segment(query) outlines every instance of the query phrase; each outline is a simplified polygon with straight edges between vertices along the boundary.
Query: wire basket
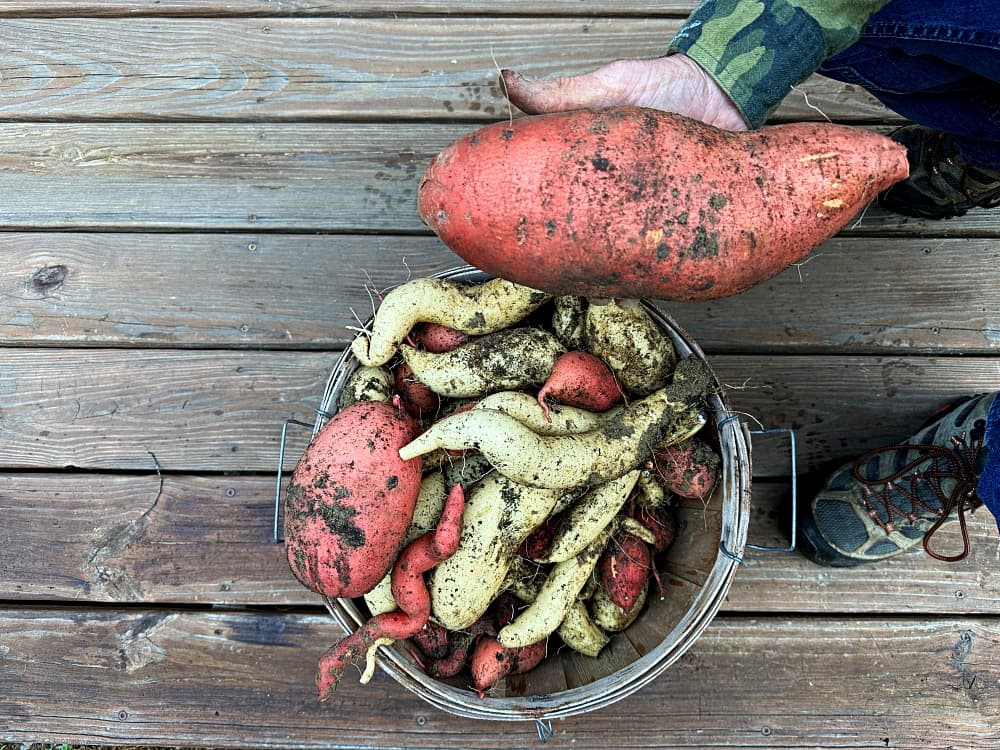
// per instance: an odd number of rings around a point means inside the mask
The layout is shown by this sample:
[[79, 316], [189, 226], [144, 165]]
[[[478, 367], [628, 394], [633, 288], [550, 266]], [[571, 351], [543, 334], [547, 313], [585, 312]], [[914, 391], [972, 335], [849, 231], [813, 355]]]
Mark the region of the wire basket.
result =
[[[746, 545], [751, 483], [750, 439], [746, 427], [730, 410], [721, 389], [716, 386], [709, 400], [710, 423], [705, 429], [714, 428], [722, 465], [720, 480], [709, 500], [683, 501], [678, 509], [678, 531], [673, 545], [658, 561], [665, 597], [650, 595], [644, 612], [625, 630], [615, 634], [598, 657], [586, 657], [567, 648], [550, 655], [531, 672], [508, 677], [482, 699], [466, 685], [467, 679], [438, 680], [429, 676], [414, 662], [409, 644], [404, 641], [378, 650], [377, 663], [400, 684], [434, 706], [457, 716], [489, 720], [544, 720], [566, 717], [605, 707], [632, 694], [657, 677], [687, 651], [714, 618], [727, 593]], [[325, 388], [314, 429], [314, 436], [334, 413], [339, 395], [358, 363], [348, 348], [336, 363]], [[706, 360], [702, 350], [672, 318], [644, 300], [642, 306], [670, 338], [680, 359], [691, 356]], [[326, 606], [339, 625], [353, 632], [369, 618], [363, 600], [326, 599]], [[491, 277], [468, 265], [436, 273], [434, 277], [480, 284]]]

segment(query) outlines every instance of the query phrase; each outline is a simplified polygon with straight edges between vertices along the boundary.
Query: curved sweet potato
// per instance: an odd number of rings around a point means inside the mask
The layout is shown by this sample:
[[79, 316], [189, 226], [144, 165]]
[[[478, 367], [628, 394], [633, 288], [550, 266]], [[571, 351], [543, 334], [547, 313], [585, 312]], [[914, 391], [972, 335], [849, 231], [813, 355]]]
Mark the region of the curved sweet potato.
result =
[[742, 292], [796, 262], [850, 221], [877, 193], [908, 174], [905, 149], [885, 136], [857, 128], [821, 123], [791, 123], [743, 133], [721, 130], [675, 114], [635, 106], [528, 116], [487, 126], [447, 146], [428, 166], [419, 189], [419, 215], [454, 252], [479, 269], [553, 294], [686, 300], [714, 299]]
[[293, 472], [285, 502], [284, 529], [287, 558], [292, 571], [305, 586], [329, 597], [359, 597], [371, 590], [391, 568], [401, 548], [412, 517], [421, 482], [422, 460], [403, 461], [397, 452], [418, 433], [417, 421], [391, 404], [380, 402], [357, 402], [338, 412], [312, 440]]
[[316, 679], [316, 684], [320, 700], [326, 700], [336, 687], [347, 666], [358, 662], [364, 655], [367, 665], [361, 677], [362, 684], [367, 683], [374, 671], [376, 650], [381, 646], [390, 645], [394, 640], [411, 637], [424, 628], [431, 611], [431, 602], [423, 574], [454, 553], [459, 543], [461, 518], [464, 506], [464, 493], [460, 485], [455, 485], [450, 491], [436, 530], [427, 532], [406, 546], [393, 565], [391, 577], [392, 595], [399, 606], [398, 610], [375, 615], [325, 652], [319, 662]]

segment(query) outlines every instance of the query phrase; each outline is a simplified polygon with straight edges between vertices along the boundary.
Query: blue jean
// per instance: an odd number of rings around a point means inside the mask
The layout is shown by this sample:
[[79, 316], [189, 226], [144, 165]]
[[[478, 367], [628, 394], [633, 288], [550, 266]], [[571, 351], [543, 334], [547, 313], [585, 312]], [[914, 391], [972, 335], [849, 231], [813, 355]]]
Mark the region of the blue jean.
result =
[[994, 399], [988, 414], [985, 437], [984, 441], [988, 450], [986, 464], [977, 486], [978, 495], [983, 501], [985, 505], [998, 520], [998, 526], [1000, 526], [1000, 396]]
[[[825, 76], [863, 87], [893, 111], [914, 122], [952, 134], [959, 156], [972, 163], [986, 168], [1000, 168], [1000, 0], [893, 0], [871, 17], [858, 42], [824, 62], [818, 72]], [[988, 451], [985, 468], [977, 486], [978, 495], [1000, 523], [1000, 397], [993, 401], [988, 417], [985, 440]]]
[[818, 72], [828, 77], [863, 87], [889, 108], [911, 121], [951, 134], [961, 158], [980, 167], [1000, 168], [1000, 2], [993, 0], [893, 0], [872, 16], [857, 42], [824, 62]]

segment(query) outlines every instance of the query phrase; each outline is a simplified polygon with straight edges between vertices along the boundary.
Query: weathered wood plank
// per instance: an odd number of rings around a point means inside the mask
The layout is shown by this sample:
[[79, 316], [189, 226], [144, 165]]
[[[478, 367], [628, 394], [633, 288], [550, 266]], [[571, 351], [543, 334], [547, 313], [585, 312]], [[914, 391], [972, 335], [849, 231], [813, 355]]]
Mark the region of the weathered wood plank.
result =
[[[428, 233], [416, 211], [417, 186], [426, 164], [443, 146], [473, 128], [469, 125], [438, 123], [369, 123], [0, 123], [0, 189], [5, 197], [0, 230], [25, 228], [50, 230], [76, 228], [230, 230], [240, 231], [283, 230], [329, 232]], [[964, 217], [946, 222], [918, 221], [871, 209], [849, 227], [849, 233], [949, 237], [1000, 233], [1000, 219], [996, 211], [974, 210]]]
[[354, 226], [374, 230], [421, 230], [415, 206], [417, 180], [430, 155], [457, 134], [455, 127], [435, 126], [415, 132], [413, 126], [322, 124], [257, 125], [191, 124], [165, 126], [146, 124], [110, 125], [50, 124], [0, 124], [0, 190], [9, 200], [0, 219], [0, 227], [62, 228], [76, 226], [131, 228], [146, 226], [250, 230], [290, 228], [313, 229]]
[[[180, 470], [187, 464], [199, 471], [267, 471], [276, 466], [281, 426], [286, 418], [312, 422], [337, 354], [196, 352], [188, 356], [171, 351], [146, 351], [139, 357], [134, 350], [38, 350], [34, 352], [10, 350], [4, 352], [3, 430], [0, 434], [0, 465], [11, 467], [113, 467], [150, 472]], [[305, 447], [297, 438], [288, 450]]]
[[[221, 119], [292, 120], [307, 118], [411, 118], [493, 120], [506, 116], [508, 107], [497, 82], [498, 67], [515, 67], [542, 77], [589, 71], [615, 58], [661, 56], [681, 23], [674, 19], [604, 17], [600, 17], [562, 18], [455, 17], [200, 19], [39, 19], [3, 21], [0, 25], [7, 47], [3, 77], [0, 81], [0, 119]], [[862, 89], [815, 76], [790, 96], [775, 119], [818, 119], [822, 113], [835, 120], [900, 120]]]
[[[374, 284], [380, 291], [414, 277], [462, 264], [437, 238], [422, 236], [324, 236], [253, 234], [11, 233], [3, 236], [4, 263], [0, 270], [0, 343], [20, 345], [82, 345], [326, 349], [346, 346], [359, 317], [365, 320], [372, 310], [367, 288]], [[898, 351], [984, 354], [1000, 350], [1000, 290], [995, 271], [1000, 265], [1000, 245], [989, 239], [840, 238], [830, 241], [801, 264], [743, 295], [708, 303], [663, 305], [708, 353], [781, 352], [889, 353]]]
[[[729, 395], [732, 409], [744, 415], [750, 427], [795, 429], [798, 443], [798, 468], [804, 475], [833, 461], [851, 460], [865, 450], [899, 442], [912, 436], [933, 412], [968, 394], [1000, 390], [1000, 366], [995, 358], [941, 359], [914, 357], [761, 357], [717, 356], [709, 359]], [[788, 452], [774, 446], [753, 452], [754, 474], [760, 476], [786, 476], [788, 471]]]
[[[4, 368], [0, 405], [4, 418], [0, 439], [0, 466], [7, 468], [69, 468], [154, 471], [157, 462], [163, 471], [269, 471], [275, 466], [281, 423], [289, 417], [311, 422], [337, 355], [330, 353], [149, 350], [140, 357], [128, 349], [92, 350], [5, 349]], [[808, 471], [833, 459], [850, 458], [864, 450], [908, 438], [932, 411], [964, 394], [1000, 389], [1000, 369], [995, 358], [872, 357], [719, 355], [709, 358], [735, 409], [753, 425], [794, 428], [799, 436], [799, 470]], [[758, 476], [787, 476], [789, 459], [775, 450], [772, 455], [754, 453], [754, 469]]]
[[[581, 12], [580, 0], [507, 0], [501, 4], [479, 1], [455, 3], [451, 0], [431, 0], [427, 2], [374, 0], [244, 0], [238, 3], [215, 0], [155, 0], [154, 4], [145, 0], [87, 0], [83, 2], [72, 0], [0, 0], [0, 17], [30, 16], [35, 17], [112, 16], [276, 16], [348, 14], [355, 15], [380, 14], [394, 16], [408, 14], [464, 15], [495, 14], [526, 15], [575, 15]], [[641, 15], [651, 17], [666, 15], [687, 15], [698, 3], [694, 0], [608, 0], [601, 5], [602, 12], [611, 15]]]
[[378, 124], [172, 124], [7, 124], [0, 124], [0, 189], [7, 199], [0, 220], [0, 228], [155, 227], [226, 230], [366, 228], [375, 231], [423, 231], [415, 207], [417, 181], [430, 156], [465, 128], [441, 125], [422, 127]]
[[[0, 475], [0, 515], [5, 519], [0, 534], [0, 599], [28, 601], [112, 602], [133, 604], [318, 605], [321, 601], [293, 578], [284, 557], [284, 546], [272, 542], [275, 477], [164, 475], [162, 491], [155, 473], [140, 475], [11, 473]], [[961, 563], [945, 564], [918, 552], [880, 565], [837, 571], [816, 566], [795, 553], [768, 553], [748, 550], [722, 609], [727, 612], [880, 613], [906, 612], [939, 615], [994, 614], [1000, 606], [1000, 580], [982, 573], [995, 565], [997, 525], [985, 511], [968, 516], [972, 555]], [[755, 483], [749, 540], [759, 544], [787, 546], [788, 484]], [[957, 542], [955, 527], [945, 527], [934, 540], [947, 550]]]
[[995, 240], [853, 238], [845, 234], [824, 244], [802, 262], [745, 294], [701, 304], [663, 304], [707, 351], [732, 353], [760, 350], [789, 353], [799, 350], [846, 354], [866, 352], [996, 352], [1000, 347], [1000, 247]]
[[[327, 616], [241, 612], [101, 611], [53, 610], [6, 610], [0, 614], [3, 650], [0, 662], [0, 738], [17, 743], [43, 736], [52, 741], [88, 743], [279, 747], [494, 747], [500, 731], [511, 746], [527, 747], [539, 742], [533, 722], [505, 724], [458, 719], [431, 707], [380, 673], [366, 687], [346, 678], [328, 704], [316, 703], [311, 687], [315, 658], [341, 632]], [[556, 721], [547, 748], [638, 747], [851, 747], [992, 748], [1000, 738], [1000, 628], [994, 618], [884, 619], [718, 617], [684, 657], [630, 698], [601, 710]]]
[[10, 233], [3, 236], [4, 262], [0, 269], [0, 342], [5, 344], [80, 345], [326, 349], [345, 347], [353, 334], [348, 328], [371, 316], [372, 304], [368, 289], [382, 291], [408, 279], [463, 264], [437, 238], [410, 236], [333, 236], [256, 234]]
[[276, 476], [162, 476], [153, 473], [122, 476], [90, 474], [0, 474], [0, 514], [5, 519], [0, 536], [1, 599], [160, 603], [321, 605], [322, 601], [295, 580], [285, 560], [284, 546], [273, 541], [273, 506]]

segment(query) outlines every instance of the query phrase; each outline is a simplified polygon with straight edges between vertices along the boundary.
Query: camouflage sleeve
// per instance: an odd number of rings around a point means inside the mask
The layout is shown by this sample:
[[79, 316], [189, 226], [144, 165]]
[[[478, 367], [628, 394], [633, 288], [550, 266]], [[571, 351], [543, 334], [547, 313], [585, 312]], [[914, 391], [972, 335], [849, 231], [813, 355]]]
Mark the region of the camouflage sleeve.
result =
[[751, 128], [759, 127], [792, 88], [815, 71], [825, 59], [848, 47], [857, 40], [868, 18], [889, 0], [703, 0], [670, 44], [668, 53], [682, 52], [704, 68], [718, 83], [740, 109]]

